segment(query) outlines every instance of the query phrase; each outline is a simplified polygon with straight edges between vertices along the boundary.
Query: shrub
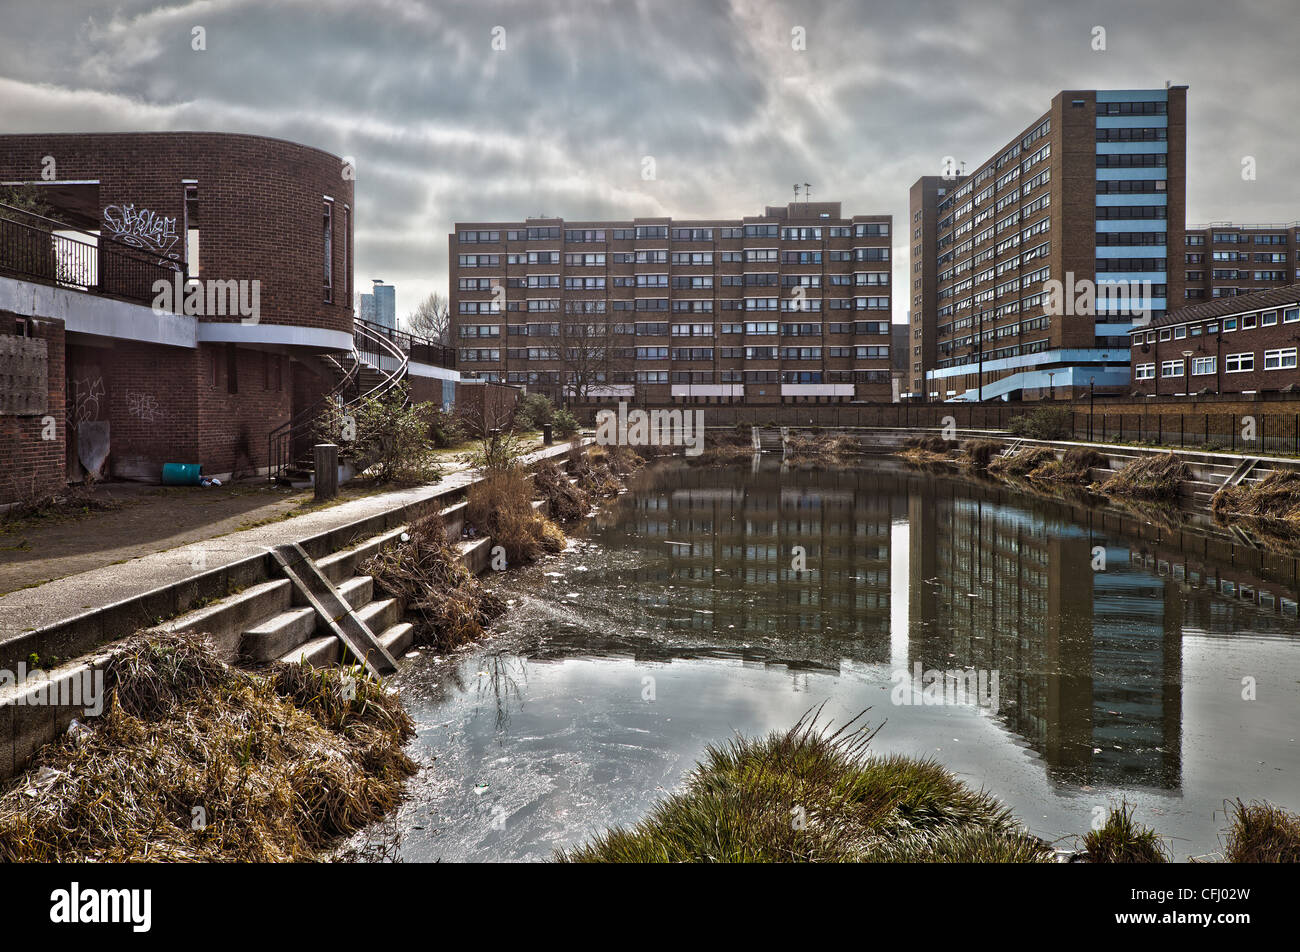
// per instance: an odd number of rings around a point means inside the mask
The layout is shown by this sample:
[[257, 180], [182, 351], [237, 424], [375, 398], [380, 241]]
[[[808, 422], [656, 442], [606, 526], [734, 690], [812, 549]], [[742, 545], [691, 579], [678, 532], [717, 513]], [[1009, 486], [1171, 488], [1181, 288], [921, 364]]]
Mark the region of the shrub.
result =
[[319, 418], [315, 429], [317, 438], [340, 445], [340, 459], [352, 459], [360, 469], [371, 471], [378, 482], [424, 483], [437, 481], [441, 476], [441, 468], [432, 453], [433, 442], [430, 436], [435, 418], [441, 411], [432, 403], [408, 405], [408, 390], [404, 384], [381, 396], [368, 398], [345, 408], [330, 408]]
[[1043, 440], [1058, 440], [1070, 437], [1073, 431], [1073, 416], [1069, 409], [1058, 407], [1038, 407], [1011, 420], [1007, 428], [1014, 436]]
[[528, 443], [512, 431], [498, 430], [489, 433], [477, 442], [475, 449], [463, 456], [462, 460], [481, 472], [489, 474], [517, 472], [528, 449]]
[[561, 436], [570, 437], [579, 431], [579, 424], [577, 418], [567, 409], [558, 409], [555, 412], [551, 421], [555, 429]]
[[528, 393], [521, 399], [515, 410], [514, 419], [515, 428], [521, 430], [533, 430], [538, 429], [544, 424], [553, 422], [556, 410], [550, 399], [541, 393]]
[[1053, 459], [1029, 474], [1034, 478], [1053, 480], [1060, 482], [1087, 483], [1091, 480], [1091, 469], [1106, 466], [1108, 462], [1106, 458], [1092, 449], [1075, 447], [1067, 450], [1059, 460]]
[[467, 437], [463, 421], [450, 412], [439, 409], [434, 409], [429, 413], [430, 429], [429, 434], [434, 446], [438, 448], [448, 448], [460, 445]]
[[553, 461], [545, 460], [534, 469], [533, 488], [536, 495], [548, 501], [550, 517], [560, 524], [567, 525], [576, 522], [584, 516], [592, 508], [589, 494], [571, 481], [567, 475]]

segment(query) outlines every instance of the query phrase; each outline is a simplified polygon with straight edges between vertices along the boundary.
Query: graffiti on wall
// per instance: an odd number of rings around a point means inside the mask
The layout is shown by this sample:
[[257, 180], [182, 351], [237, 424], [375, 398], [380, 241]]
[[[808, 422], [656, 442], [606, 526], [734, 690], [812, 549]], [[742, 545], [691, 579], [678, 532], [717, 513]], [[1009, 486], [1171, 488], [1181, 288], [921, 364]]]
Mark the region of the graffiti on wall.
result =
[[156, 398], [153, 394], [138, 392], [128, 391], [126, 395], [128, 413], [133, 417], [145, 423], [155, 423], [161, 418], [161, 411]]
[[160, 256], [159, 264], [170, 264], [181, 260], [181, 249], [176, 247], [179, 239], [176, 217], [160, 215], [149, 209], [143, 208], [137, 209], [133, 202], [120, 205], [109, 205], [104, 208], [104, 223], [114, 239], [128, 245]]
[[72, 382], [73, 399], [68, 402], [67, 411], [67, 422], [70, 427], [75, 427], [83, 421], [99, 420], [100, 402], [107, 391], [101, 376], [89, 376]]

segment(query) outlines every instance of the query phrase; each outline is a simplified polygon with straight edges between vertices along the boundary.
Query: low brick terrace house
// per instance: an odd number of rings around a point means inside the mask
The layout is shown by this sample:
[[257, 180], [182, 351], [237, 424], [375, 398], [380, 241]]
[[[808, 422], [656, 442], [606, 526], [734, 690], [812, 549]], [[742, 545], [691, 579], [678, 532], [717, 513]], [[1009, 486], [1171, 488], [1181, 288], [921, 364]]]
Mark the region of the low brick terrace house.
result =
[[1146, 326], [1131, 331], [1132, 383], [1135, 395], [1181, 396], [1211, 394], [1263, 395], [1273, 392], [1300, 392], [1300, 368], [1297, 357], [1300, 346], [1300, 284], [1215, 299], [1168, 312]]

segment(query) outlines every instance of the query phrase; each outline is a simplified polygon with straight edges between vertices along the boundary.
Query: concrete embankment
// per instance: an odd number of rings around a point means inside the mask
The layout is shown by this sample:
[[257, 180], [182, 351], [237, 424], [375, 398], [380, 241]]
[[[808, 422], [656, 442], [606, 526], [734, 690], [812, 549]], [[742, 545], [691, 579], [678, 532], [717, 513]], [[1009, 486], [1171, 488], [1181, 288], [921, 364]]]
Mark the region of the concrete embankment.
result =
[[[114, 643], [144, 628], [207, 633], [222, 660], [253, 664], [276, 660], [305, 660], [319, 665], [339, 661], [342, 653], [338, 639], [325, 631], [315, 611], [284, 575], [268, 547], [297, 542], [390, 653], [399, 655], [411, 644], [411, 626], [402, 621], [403, 607], [394, 599], [375, 598], [373, 581], [358, 569], [375, 552], [398, 541], [410, 522], [440, 512], [449, 538], [458, 539], [464, 526], [467, 490], [478, 477], [458, 472], [437, 485], [369, 497], [293, 520], [252, 529], [181, 550], [161, 553], [17, 592], [0, 599], [10, 623], [0, 643], [0, 695], [0, 780], [22, 769], [36, 749], [68, 728], [74, 718], [82, 717], [96, 677], [110, 658]], [[480, 536], [459, 545], [465, 566], [476, 574], [488, 566], [492, 540]], [[548, 448], [526, 456], [527, 462], [570, 457], [590, 439]], [[29, 619], [29, 630], [13, 631], [17, 618]], [[201, 550], [205, 566], [194, 568], [193, 551]]]

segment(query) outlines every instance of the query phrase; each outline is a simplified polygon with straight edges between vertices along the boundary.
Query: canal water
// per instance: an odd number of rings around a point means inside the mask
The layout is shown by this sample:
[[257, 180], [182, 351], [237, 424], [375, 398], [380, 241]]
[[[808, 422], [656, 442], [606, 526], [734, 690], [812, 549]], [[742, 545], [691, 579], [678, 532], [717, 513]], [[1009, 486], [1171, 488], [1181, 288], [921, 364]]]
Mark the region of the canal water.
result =
[[1123, 800], [1164, 836], [1179, 860], [1218, 849], [1225, 799], [1262, 799], [1300, 810], [1300, 637], [1297, 633], [1297, 561], [1229, 535], [1156, 513], [1032, 495], [963, 477], [919, 472], [882, 458], [834, 470], [787, 469], [768, 457], [761, 464], [717, 467], [676, 460], [647, 467], [562, 555], [488, 580], [515, 601], [496, 635], [469, 653], [409, 661], [397, 679], [419, 728], [415, 747], [427, 762], [398, 818], [403, 860], [540, 861], [614, 824], [633, 824], [678, 784], [711, 742], [787, 728], [815, 705], [833, 722], [859, 714], [881, 727], [873, 749], [935, 758], [972, 786], [985, 788], [1010, 806], [1031, 831], [1068, 849], [1100, 813]]

